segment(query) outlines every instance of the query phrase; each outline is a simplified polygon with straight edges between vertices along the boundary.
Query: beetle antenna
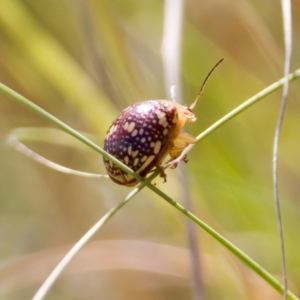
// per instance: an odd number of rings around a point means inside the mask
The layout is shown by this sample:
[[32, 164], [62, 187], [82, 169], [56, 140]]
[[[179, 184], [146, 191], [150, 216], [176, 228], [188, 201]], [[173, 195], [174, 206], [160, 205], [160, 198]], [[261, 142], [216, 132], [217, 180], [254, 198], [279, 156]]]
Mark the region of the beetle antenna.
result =
[[190, 105], [189, 110], [192, 111], [196, 105], [204, 88], [205, 85], [209, 78], [212, 73], [217, 67], [224, 59], [223, 57], [211, 70], [206, 77], [203, 83], [202, 84], [200, 89], [193, 103]]

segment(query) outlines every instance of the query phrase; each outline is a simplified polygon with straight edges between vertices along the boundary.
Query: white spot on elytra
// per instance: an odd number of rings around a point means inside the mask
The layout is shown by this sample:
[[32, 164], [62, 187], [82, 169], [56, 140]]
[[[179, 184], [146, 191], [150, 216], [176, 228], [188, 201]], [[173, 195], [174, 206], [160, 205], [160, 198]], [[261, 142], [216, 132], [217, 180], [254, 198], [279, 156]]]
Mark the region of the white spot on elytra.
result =
[[125, 164], [128, 165], [129, 161], [129, 157], [127, 155], [124, 159]]
[[108, 133], [107, 134], [106, 138], [108, 138], [113, 134], [115, 133], [118, 127], [117, 125], [113, 125], [110, 129]]
[[151, 142], [150, 145], [151, 148], [154, 148], [155, 147], [155, 143], [153, 142]]
[[162, 122], [162, 125], [165, 129], [168, 125], [168, 122], [166, 120], [163, 124]]
[[132, 156], [133, 158], [137, 156], [139, 152], [137, 149], [136, 151], [132, 152]]
[[145, 143], [146, 142], [146, 138], [143, 137], [141, 140], [142, 143]]
[[147, 157], [146, 155], [142, 157], [144, 158], [141, 159], [141, 163], [142, 162], [146, 161]]
[[139, 158], [135, 158], [133, 165], [134, 166], [136, 166], [138, 164], [139, 160]]
[[136, 136], [138, 134], [138, 130], [136, 128], [131, 134], [132, 137]]
[[164, 117], [165, 117], [165, 113], [163, 112], [159, 109], [158, 108], [155, 112], [160, 120], [161, 119]]
[[128, 132], [132, 132], [135, 126], [135, 122], [131, 122], [128, 127], [127, 130]]
[[129, 125], [129, 123], [127, 121], [123, 126], [124, 130], [127, 130]]
[[161, 124], [161, 125], [167, 121], [165, 116], [161, 118], [160, 117], [159, 124]]
[[[155, 156], [156, 155], [152, 155], [148, 157], [147, 157], [146, 161], [144, 163], [136, 172], [139, 173], [143, 171], [148, 165], [150, 165], [153, 160], [154, 160]], [[144, 160], [144, 157], [143, 158]]]
[[159, 141], [156, 141], [154, 149], [154, 153], [157, 154], [159, 153], [161, 146], [162, 142], [161, 144], [161, 141], [157, 140]]
[[142, 127], [139, 131], [139, 133], [141, 136], [144, 132], [144, 129]]
[[132, 147], [130, 145], [128, 148], [128, 154], [131, 155], [132, 153]]
[[164, 129], [163, 133], [165, 136], [168, 132], [168, 129]]

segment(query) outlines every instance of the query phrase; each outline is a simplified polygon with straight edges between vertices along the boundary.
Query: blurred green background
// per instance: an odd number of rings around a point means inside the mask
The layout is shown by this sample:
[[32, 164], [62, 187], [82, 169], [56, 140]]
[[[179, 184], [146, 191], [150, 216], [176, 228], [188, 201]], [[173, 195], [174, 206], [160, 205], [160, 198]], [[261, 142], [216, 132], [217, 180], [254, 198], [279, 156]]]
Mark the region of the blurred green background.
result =
[[[163, 1], [92, 0], [88, 1], [54, 0], [50, 1], [26, 0], [1, 0], [0, 5], [0, 81], [31, 100], [79, 131], [91, 133], [101, 147], [106, 130], [121, 110], [137, 101], [166, 98], [161, 53], [163, 25]], [[52, 127], [47, 121], [0, 94], [0, 263], [0, 299], [30, 299], [43, 281], [66, 251], [105, 213], [128, 194], [131, 189], [117, 185], [107, 179], [86, 179], [59, 173], [38, 164], [6, 145], [7, 136], [12, 129], [20, 127]], [[231, 121], [199, 143], [189, 155], [189, 162], [186, 166], [189, 185], [194, 205], [194, 213], [248, 254], [281, 281], [281, 263], [272, 185], [272, 145], [281, 97], [281, 90], [266, 98]], [[190, 272], [185, 218], [151, 191], [145, 189], [115, 215], [71, 264], [51, 290], [47, 299], [192, 299]], [[185, 130], [196, 136], [219, 118], [270, 84], [282, 77], [284, 56], [281, 9], [280, 1], [208, 1], [186, 0], [184, 6], [181, 76], [184, 103], [190, 104], [194, 99], [201, 83], [215, 63], [224, 56], [225, 60], [210, 79], [194, 112], [198, 118], [197, 122], [187, 125]], [[292, 82], [280, 142], [278, 168], [282, 215], [286, 248], [289, 287], [295, 294], [300, 295], [300, 154], [300, 107], [299, 100], [300, 80]], [[282, 299], [276, 292], [201, 229], [196, 229], [205, 299]], [[46, 142], [28, 141], [27, 145], [47, 158], [68, 167], [88, 172], [105, 173], [101, 156], [86, 147], [65, 147]], [[300, 2], [293, 1], [293, 48], [292, 71], [300, 66]], [[164, 184], [157, 178], [157, 186], [180, 203], [177, 173], [170, 168], [167, 172], [168, 182]]]

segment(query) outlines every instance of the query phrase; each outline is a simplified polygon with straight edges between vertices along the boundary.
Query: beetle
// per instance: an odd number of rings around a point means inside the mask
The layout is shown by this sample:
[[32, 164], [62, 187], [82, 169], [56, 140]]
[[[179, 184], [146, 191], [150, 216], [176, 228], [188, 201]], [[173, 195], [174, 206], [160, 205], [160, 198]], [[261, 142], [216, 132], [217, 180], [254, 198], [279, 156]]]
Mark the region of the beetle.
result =
[[[209, 73], [203, 83], [194, 101], [189, 108], [171, 100], [150, 100], [136, 103], [122, 111], [107, 131], [104, 142], [104, 150], [106, 151], [130, 168], [140, 176], [144, 178], [156, 168], [161, 168], [161, 176], [166, 180], [166, 175], [160, 166], [168, 154], [172, 160], [178, 157], [180, 154], [188, 145], [196, 143], [196, 139], [191, 135], [181, 131], [186, 122], [196, 122], [196, 117], [192, 112], [199, 98], [205, 84], [213, 71], [223, 60], [222, 58]], [[103, 158], [104, 163], [110, 178], [116, 183], [130, 187], [136, 185], [139, 181], [118, 167], [107, 158]], [[172, 166], [176, 167], [177, 162]], [[187, 159], [183, 158], [184, 162]]]
[[[155, 167], [158, 168], [169, 153], [172, 160], [177, 157], [185, 147], [191, 144], [195, 144], [196, 139], [188, 133], [182, 133], [181, 131], [186, 122], [192, 122], [196, 121], [196, 116], [186, 107], [178, 103], [171, 100], [147, 100], [149, 101], [139, 102], [123, 110], [107, 131], [104, 143], [104, 150], [122, 162], [142, 177], [145, 178]], [[127, 186], [134, 186], [139, 181], [115, 165], [110, 160], [103, 158], [109, 177], [116, 183]]]

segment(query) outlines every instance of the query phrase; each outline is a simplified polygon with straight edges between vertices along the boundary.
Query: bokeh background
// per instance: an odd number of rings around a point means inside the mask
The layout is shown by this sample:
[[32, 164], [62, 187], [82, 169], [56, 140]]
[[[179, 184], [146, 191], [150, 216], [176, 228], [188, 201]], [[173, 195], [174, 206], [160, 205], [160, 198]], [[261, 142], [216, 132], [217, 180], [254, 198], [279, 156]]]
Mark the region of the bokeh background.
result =
[[[164, 1], [108, 0], [73, 1], [69, 0], [1, 0], [0, 5], [0, 81], [31, 100], [79, 131], [88, 133], [101, 147], [106, 130], [121, 110], [137, 101], [166, 98], [161, 53]], [[45, 128], [53, 126], [31, 111], [0, 94], [0, 263], [0, 299], [30, 299], [43, 281], [66, 251], [105, 213], [128, 194], [131, 189], [117, 185], [107, 179], [86, 179], [56, 172], [29, 159], [7, 145], [6, 140], [11, 130], [21, 127], [34, 127]], [[239, 247], [281, 281], [281, 262], [272, 184], [272, 153], [273, 139], [281, 98], [281, 90], [267, 97], [226, 124], [196, 145], [190, 153], [186, 170], [195, 214]], [[185, 127], [187, 131], [196, 136], [218, 119], [250, 97], [282, 77], [284, 60], [281, 2], [270, 0], [214, 1], [186, 0], [184, 4], [184, 15], [182, 33], [181, 75], [183, 100], [187, 105], [192, 102], [203, 80], [215, 63], [224, 56], [225, 60], [210, 79], [195, 110], [198, 121]], [[51, 290], [47, 299], [193, 299], [185, 217], [152, 192], [145, 189], [115, 215], [73, 261]], [[278, 164], [280, 193], [290, 289], [300, 296], [300, 154], [300, 80], [291, 83], [283, 128], [281, 133]], [[282, 299], [273, 289], [201, 229], [196, 230], [205, 299]], [[105, 173], [101, 156], [84, 146], [56, 144], [47, 133], [38, 138], [33, 131], [27, 138], [26, 145], [47, 158], [67, 167], [90, 172]], [[300, 67], [300, 1], [293, 1], [293, 47], [292, 70]], [[168, 182], [163, 185], [158, 177], [155, 181], [157, 186], [180, 203], [177, 173], [173, 170], [167, 170]]]

